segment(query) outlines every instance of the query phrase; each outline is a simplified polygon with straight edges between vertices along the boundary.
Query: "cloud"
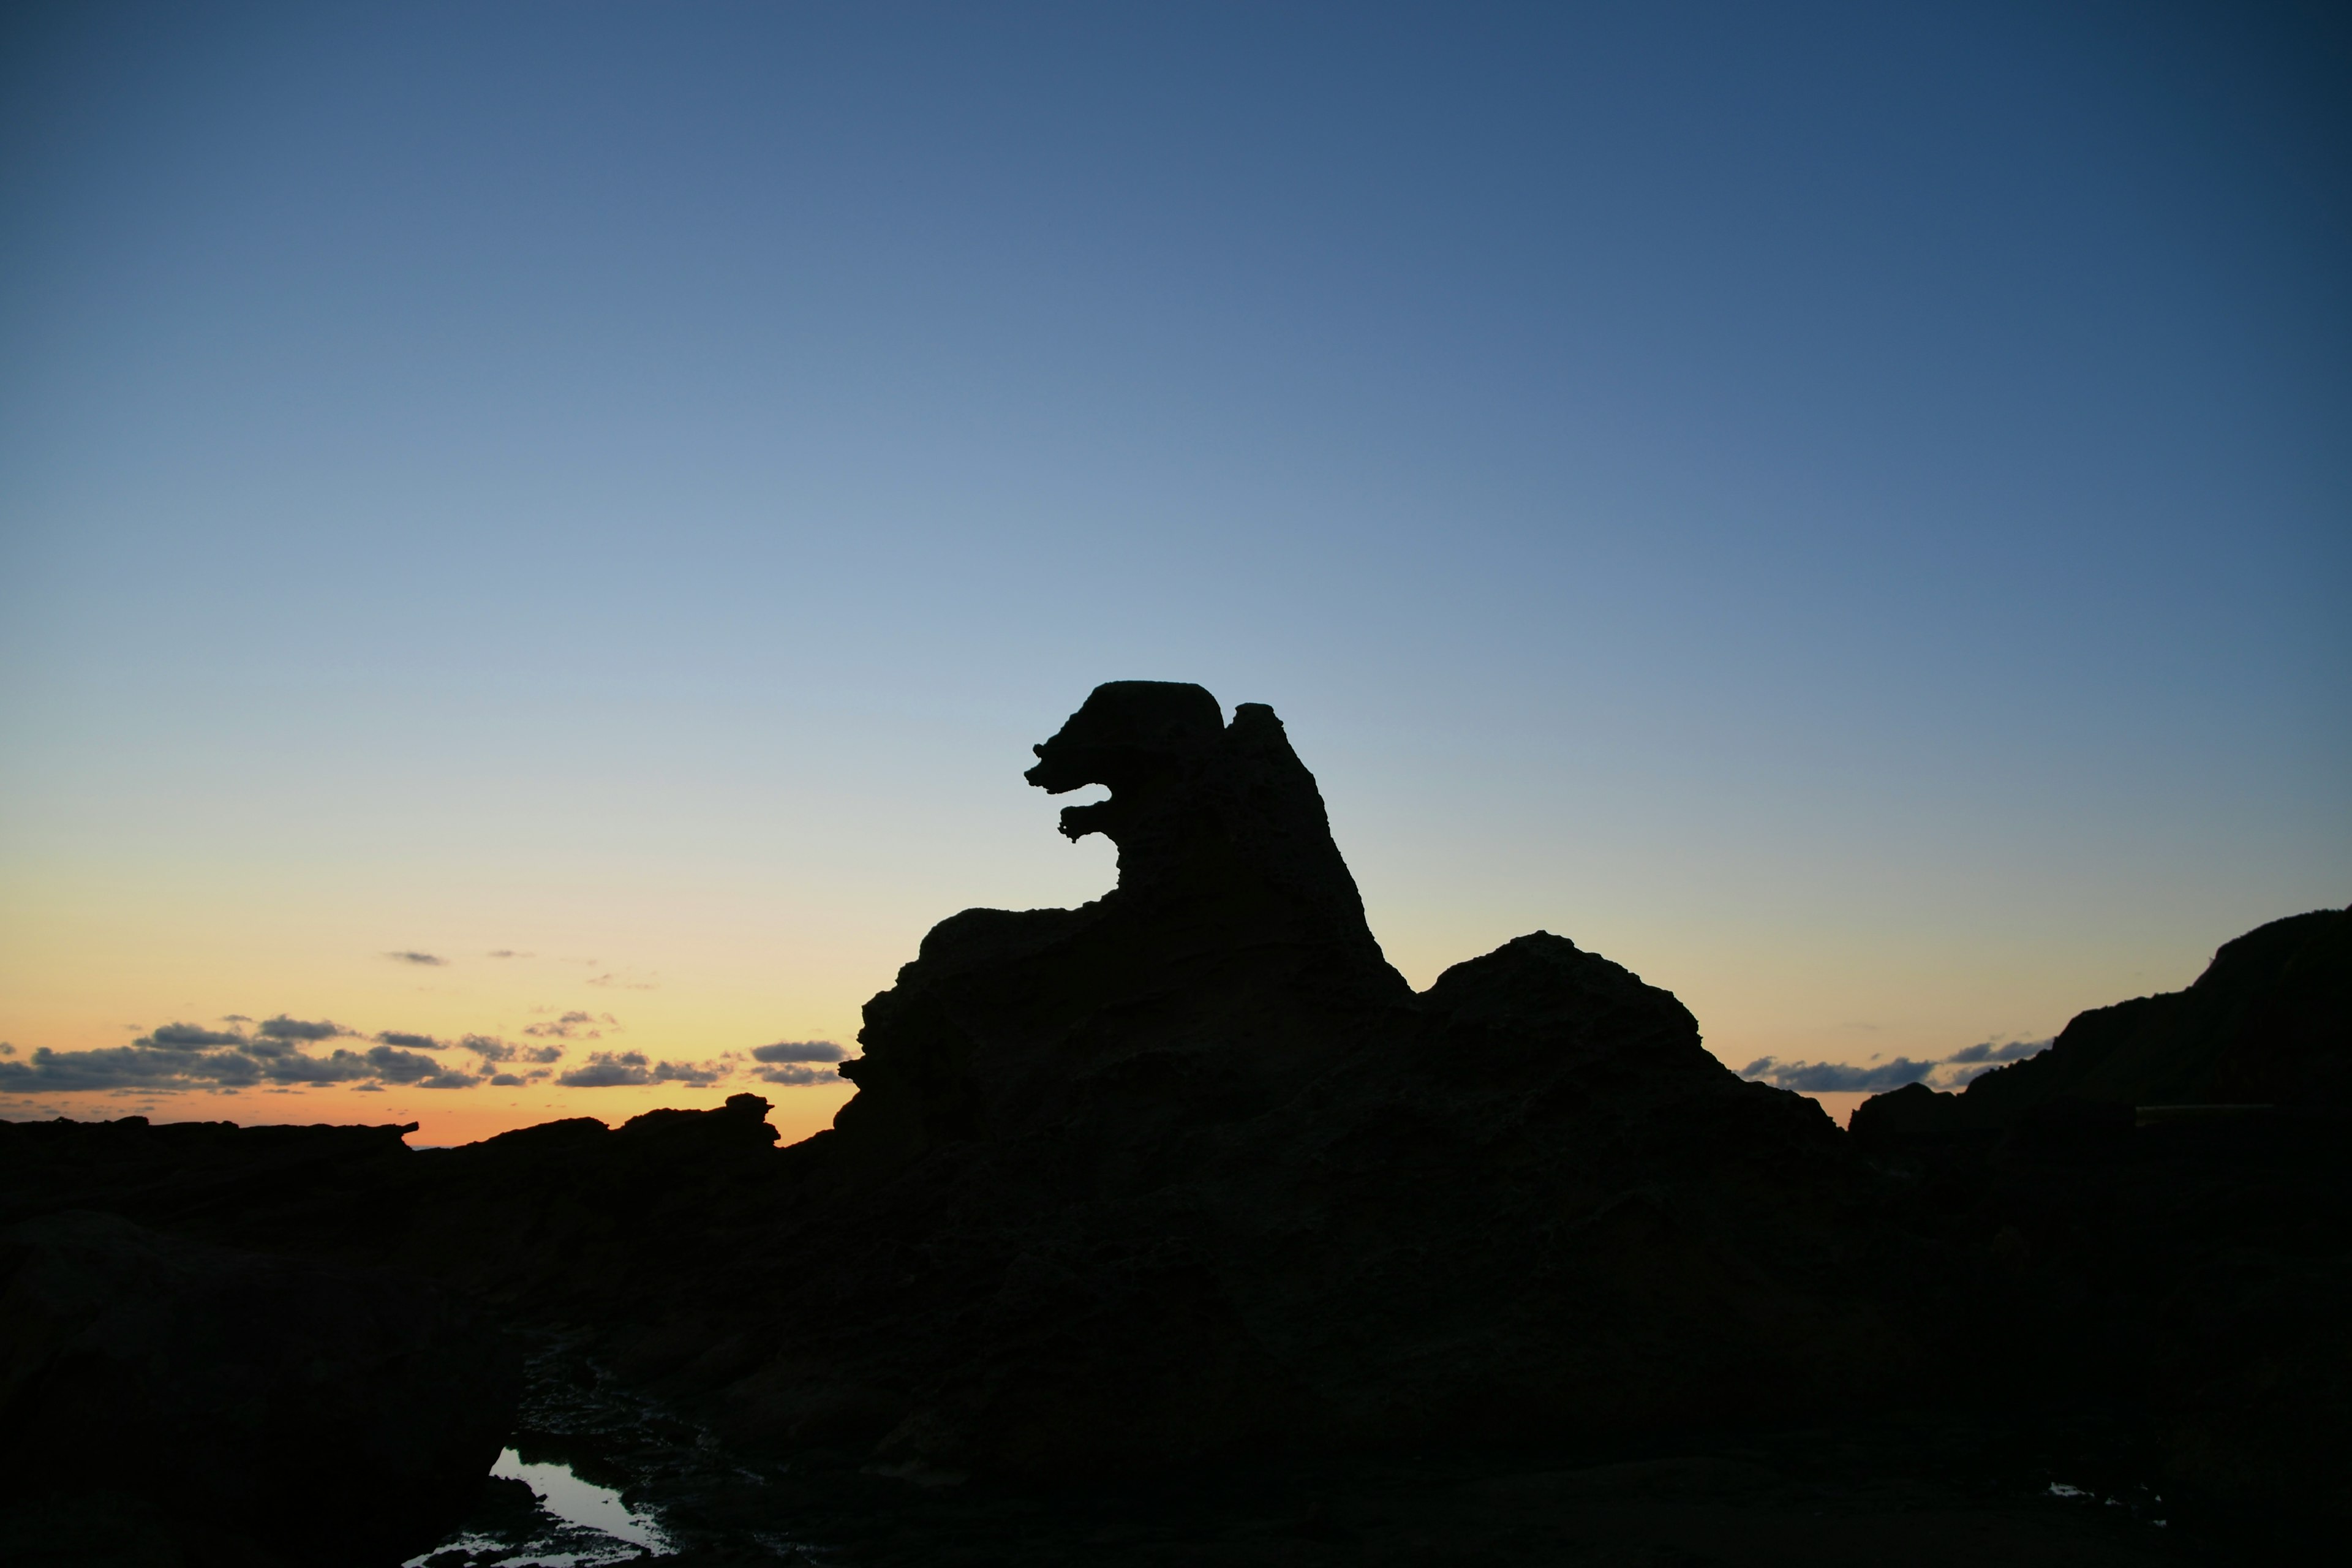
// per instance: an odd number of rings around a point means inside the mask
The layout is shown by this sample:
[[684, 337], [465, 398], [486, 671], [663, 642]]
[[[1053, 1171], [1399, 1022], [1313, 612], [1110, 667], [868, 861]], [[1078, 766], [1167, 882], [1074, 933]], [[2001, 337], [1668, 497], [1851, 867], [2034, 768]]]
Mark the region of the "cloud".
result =
[[489, 951], [485, 956], [495, 959], [528, 958], [533, 955], [528, 952], [522, 952], [508, 949]]
[[609, 1052], [593, 1053], [588, 1064], [560, 1075], [557, 1081], [567, 1087], [610, 1087], [644, 1084], [651, 1081], [649, 1060], [642, 1052], [632, 1051], [616, 1055]]
[[2037, 1054], [2053, 1043], [2052, 1038], [2024, 1040], [2003, 1043], [1988, 1042], [1968, 1047], [1944, 1059], [1950, 1064], [2002, 1063], [2021, 1059]]
[[37, 1047], [27, 1062], [0, 1061], [0, 1092], [21, 1093], [137, 1088], [183, 1089], [257, 1083], [263, 1076], [263, 1065], [239, 1052], [145, 1047], [135, 1046], [62, 1052]]
[[342, 1047], [320, 1056], [304, 1051], [299, 1042], [320, 1038], [324, 1031], [349, 1033], [331, 1024], [313, 1024], [280, 1016], [252, 1037], [176, 1024], [163, 1026], [127, 1047], [73, 1051], [37, 1048], [28, 1061], [0, 1061], [0, 1093], [205, 1089], [225, 1092], [242, 1088], [347, 1084], [363, 1088], [381, 1082], [435, 1088], [467, 1087], [478, 1080], [476, 1075], [449, 1068], [432, 1058], [383, 1042], [359, 1052]]
[[591, 1015], [585, 1011], [566, 1011], [556, 1021], [528, 1026], [523, 1031], [527, 1036], [570, 1039], [578, 1038], [593, 1039], [603, 1037], [603, 1029], [592, 1026], [602, 1025], [618, 1031], [617, 1020], [611, 1014]]
[[657, 984], [651, 981], [638, 981], [623, 977], [619, 972], [610, 972], [589, 978], [586, 984], [601, 987], [645, 991], [658, 989]]
[[[374, 1074], [386, 1081], [404, 1084], [415, 1083], [444, 1072], [442, 1064], [426, 1056], [382, 1045], [370, 1047], [363, 1058]], [[337, 1051], [336, 1059], [350, 1056], [350, 1052]]]
[[847, 1059], [849, 1052], [831, 1041], [786, 1041], [754, 1047], [751, 1054], [754, 1060], [765, 1063], [834, 1063]]
[[557, 1076], [556, 1082], [562, 1086], [584, 1088], [634, 1086], [674, 1082], [692, 1087], [705, 1087], [729, 1076], [732, 1069], [723, 1062], [694, 1063], [651, 1062], [643, 1052], [632, 1051], [623, 1053], [593, 1052], [586, 1065]]
[[356, 1032], [329, 1021], [310, 1021], [298, 1020], [281, 1014], [266, 1020], [257, 1026], [257, 1033], [266, 1038], [289, 1041], [314, 1041], [352, 1035]]
[[833, 1084], [844, 1081], [833, 1068], [793, 1064], [757, 1068], [752, 1075], [759, 1080], [772, 1084], [800, 1087]]
[[[248, 1029], [210, 1027], [175, 1020], [139, 1037], [128, 1046], [79, 1050], [34, 1049], [29, 1058], [0, 1042], [0, 1095], [85, 1092], [129, 1094], [198, 1090], [226, 1094], [246, 1089], [275, 1091], [335, 1084], [375, 1092], [387, 1085], [415, 1089], [460, 1089], [491, 1082], [508, 1089], [551, 1078], [568, 1050], [562, 1043], [512, 1043], [494, 1036], [467, 1035], [450, 1042], [415, 1032], [383, 1029], [354, 1047], [321, 1049], [323, 1041], [363, 1038], [341, 1024], [278, 1014]], [[598, 1054], [562, 1082], [585, 1086], [675, 1083], [697, 1088], [719, 1082], [738, 1071], [734, 1060], [691, 1062], [654, 1061], [640, 1052]], [[562, 1039], [593, 1039], [620, 1026], [612, 1015], [573, 1010], [529, 1032]], [[446, 1054], [454, 1045], [479, 1058], [465, 1066], [454, 1065]], [[226, 1021], [250, 1025], [242, 1015]]]
[[220, 1021], [227, 1023], [249, 1023], [253, 1021], [248, 1016], [237, 1014], [223, 1016]]
[[395, 962], [422, 966], [445, 966], [448, 961], [444, 958], [428, 952], [404, 950], [385, 952], [384, 956]]
[[1770, 1056], [1756, 1059], [1740, 1069], [1740, 1076], [1801, 1092], [1879, 1092], [1925, 1081], [1940, 1072], [1944, 1087], [1957, 1087], [2000, 1065], [2035, 1055], [2053, 1042], [2046, 1039], [2034, 1041], [1987, 1042], [1964, 1048], [1948, 1057], [1917, 1061], [1899, 1057], [1891, 1062], [1857, 1065], [1823, 1062], [1783, 1061]]
[[219, 1045], [243, 1045], [247, 1037], [234, 1032], [211, 1031], [196, 1026], [175, 1022], [163, 1026], [135, 1041], [133, 1046], [165, 1050], [187, 1050]]
[[1899, 1058], [1889, 1063], [1862, 1066], [1831, 1063], [1785, 1062], [1768, 1057], [1753, 1061], [1741, 1070], [1740, 1076], [1801, 1092], [1841, 1092], [1885, 1090], [1923, 1080], [1938, 1063]]

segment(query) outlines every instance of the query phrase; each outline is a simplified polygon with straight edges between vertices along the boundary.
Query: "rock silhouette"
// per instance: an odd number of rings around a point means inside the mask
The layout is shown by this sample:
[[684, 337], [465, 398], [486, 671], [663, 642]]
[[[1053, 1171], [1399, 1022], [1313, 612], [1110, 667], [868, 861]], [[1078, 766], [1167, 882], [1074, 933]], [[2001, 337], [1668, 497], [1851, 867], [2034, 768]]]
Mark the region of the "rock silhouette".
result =
[[2127, 1131], [2141, 1108], [2269, 1109], [2299, 1111], [2352, 1110], [2352, 910], [2326, 910], [2274, 921], [2221, 946], [2207, 970], [2185, 991], [2139, 998], [2078, 1014], [2044, 1052], [1979, 1076], [1955, 1095], [1916, 1085], [1863, 1102], [1852, 1119], [1852, 1131], [1865, 1142], [1892, 1146], [2025, 1129], [2049, 1138]]
[[16, 1559], [176, 1561], [197, 1566], [391, 1563], [429, 1546], [466, 1514], [509, 1429], [520, 1381], [518, 1357], [472, 1312], [424, 1281], [236, 1251], [147, 1230], [116, 1215], [70, 1211], [0, 1229], [0, 1544]]
[[2352, 1284], [2352, 910], [2320, 910], [2272, 922], [2225, 944], [2191, 987], [2079, 1014], [2043, 1053], [1977, 1078], [1959, 1094], [1914, 1086], [1863, 1102], [1852, 1119], [1852, 1136], [1892, 1180], [1890, 1248], [1906, 1259], [1916, 1321], [1931, 1338], [1972, 1342], [1975, 1362], [2005, 1386], [2128, 1411], [2166, 1483], [2210, 1502], [2253, 1510], [2352, 1516], [2343, 1411], [2352, 1407], [2352, 1342], [2341, 1330]]
[[1108, 784], [1110, 799], [1064, 812], [1065, 834], [1107, 833], [1118, 847], [1118, 887], [1079, 910], [968, 910], [941, 923], [867, 1012], [855, 1097], [829, 1131], [790, 1152], [810, 1209], [751, 1296], [772, 1303], [770, 1334], [794, 1348], [719, 1382], [665, 1362], [706, 1337], [649, 1335], [632, 1364], [703, 1399], [732, 1431], [867, 1445], [891, 1463], [1040, 1475], [1314, 1450], [1631, 1429], [1841, 1405], [1904, 1353], [1861, 1289], [1840, 1226], [1860, 1171], [1810, 1100], [1740, 1080], [1703, 1050], [1694, 1019], [1670, 994], [1562, 938], [1538, 932], [1451, 970], [1420, 996], [1381, 959], [1314, 784], [1270, 708], [1244, 703], [1230, 723], [1199, 687], [1127, 681], [1101, 687], [1037, 754], [1029, 781], [1054, 793]]
[[[1037, 747], [1028, 780], [1054, 795], [1106, 785], [1109, 798], [1062, 811], [1061, 832], [1114, 841], [1118, 886], [1078, 910], [969, 910], [941, 921], [866, 1011], [852, 1098], [826, 1132], [781, 1150], [756, 1095], [712, 1110], [546, 1123], [456, 1150], [409, 1151], [399, 1130], [0, 1122], [0, 1226], [84, 1225], [66, 1211], [96, 1209], [146, 1228], [109, 1233], [127, 1258], [181, 1244], [271, 1255], [321, 1291], [363, 1268], [432, 1279], [521, 1328], [557, 1326], [622, 1383], [738, 1445], [850, 1475], [1037, 1483], [1433, 1453], [1675, 1454], [1675, 1434], [1801, 1427], [1855, 1435], [1881, 1418], [2019, 1432], [2092, 1470], [2151, 1474], [2241, 1522], [2352, 1513], [2339, 1413], [2352, 1399], [2342, 1312], [2352, 1300], [2352, 1179], [2344, 1125], [2348, 913], [2301, 915], [2231, 942], [2190, 991], [2084, 1014], [2049, 1051], [1947, 1096], [1916, 1088], [1865, 1103], [1849, 1137], [1802, 1096], [1741, 1080], [1704, 1050], [1696, 1021], [1671, 994], [1563, 937], [1536, 931], [1453, 967], [1418, 994], [1384, 961], [1309, 773], [1272, 710], [1176, 683], [1112, 682]], [[1722, 1492], [1722, 1541], [1813, 1517], [1818, 1492], [1699, 1458], [1655, 1472]], [[1592, 1475], [1570, 1465], [1559, 1540], [1597, 1529]], [[149, 1507], [204, 1487], [167, 1455], [138, 1486]], [[2147, 1118], [2144, 1107], [2223, 1100], [2271, 1111]], [[383, 1521], [346, 1560], [380, 1559], [398, 1531]], [[445, 1437], [405, 1426], [412, 1466]]]

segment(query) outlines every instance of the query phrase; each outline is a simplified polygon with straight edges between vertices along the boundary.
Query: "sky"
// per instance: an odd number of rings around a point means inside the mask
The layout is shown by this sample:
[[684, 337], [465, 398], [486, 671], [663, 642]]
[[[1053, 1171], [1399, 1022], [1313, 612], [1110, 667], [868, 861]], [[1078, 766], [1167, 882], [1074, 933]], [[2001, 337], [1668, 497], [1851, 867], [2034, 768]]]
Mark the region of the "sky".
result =
[[794, 1139], [830, 1120], [863, 1005], [955, 910], [1080, 903], [1111, 885], [1109, 846], [1061, 841], [1027, 755], [1103, 679], [1175, 679], [1275, 707], [1321, 786], [1379, 940], [1414, 984], [1529, 929], [1558, 931], [1680, 995], [1723, 1061], [1845, 1106], [1858, 1087], [1927, 1069], [1944, 1083], [2050, 1037], [2077, 1010], [2189, 984], [2221, 941], [2352, 893], [2352, 31], [2298, 5], [649, 5], [507, 0], [466, 5], [16, 6], [0, 52], [0, 1117], [418, 1121], [420, 1143], [759, 1091]]

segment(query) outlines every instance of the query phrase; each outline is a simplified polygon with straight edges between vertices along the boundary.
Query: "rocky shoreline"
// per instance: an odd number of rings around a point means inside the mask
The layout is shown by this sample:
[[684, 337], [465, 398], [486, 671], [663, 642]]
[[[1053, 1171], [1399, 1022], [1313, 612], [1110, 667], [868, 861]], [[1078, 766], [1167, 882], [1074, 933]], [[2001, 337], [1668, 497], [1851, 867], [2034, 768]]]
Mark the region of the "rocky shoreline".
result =
[[[867, 1012], [855, 1097], [828, 1132], [781, 1150], [755, 1096], [714, 1110], [554, 1122], [451, 1151], [409, 1151], [399, 1129], [0, 1122], [0, 1418], [20, 1435], [94, 1353], [181, 1372], [122, 1383], [108, 1419], [136, 1430], [205, 1375], [205, 1352], [107, 1339], [101, 1289], [58, 1305], [60, 1237], [158, 1258], [178, 1248], [329, 1295], [364, 1277], [394, 1311], [342, 1402], [260, 1391], [255, 1409], [346, 1409], [352, 1443], [395, 1434], [436, 1477], [371, 1542], [324, 1546], [293, 1527], [237, 1543], [155, 1517], [184, 1563], [395, 1563], [463, 1518], [520, 1389], [523, 1352], [495, 1325], [560, 1336], [575, 1368], [655, 1403], [740, 1464], [775, 1518], [817, 1519], [840, 1563], [984, 1562], [990, 1528], [1040, 1542], [1022, 1561], [1416, 1562], [1941, 1561], [2130, 1561], [2346, 1523], [2352, 1184], [2344, 1117], [2352, 1074], [2352, 911], [2294, 916], [2227, 945], [2197, 987], [2077, 1018], [2051, 1050], [1943, 1097], [1916, 1087], [1865, 1103], [1843, 1133], [1809, 1100], [1730, 1074], [1674, 995], [1557, 935], [1524, 936], [1413, 993], [1381, 956], [1309, 775], [1269, 709], [1223, 710], [1196, 686], [1107, 685], [1038, 753], [1030, 781], [1055, 793], [1107, 784], [1111, 799], [1063, 813], [1063, 832], [1118, 843], [1119, 887], [1080, 910], [969, 910], [942, 923]], [[1192, 1531], [1156, 1525], [1087, 1555], [1037, 1520], [1179, 1476], [1192, 1497], [1270, 1493]], [[110, 1486], [161, 1499], [204, 1492], [168, 1456]], [[61, 1473], [24, 1440], [10, 1496], [56, 1498]], [[931, 1545], [877, 1545], [871, 1520], [921, 1515]], [[2120, 1500], [2095, 1527], [2052, 1484]], [[754, 1551], [748, 1524], [707, 1551]]]

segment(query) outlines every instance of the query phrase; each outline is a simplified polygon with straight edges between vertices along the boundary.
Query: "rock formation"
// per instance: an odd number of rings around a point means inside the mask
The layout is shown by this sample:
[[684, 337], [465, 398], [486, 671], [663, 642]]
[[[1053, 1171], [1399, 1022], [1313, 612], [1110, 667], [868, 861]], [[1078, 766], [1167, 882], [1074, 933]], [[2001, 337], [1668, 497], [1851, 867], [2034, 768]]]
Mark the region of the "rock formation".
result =
[[1235, 1458], [1254, 1453], [1551, 1436], [1839, 1406], [1901, 1356], [1897, 1340], [1863, 1300], [1841, 1223], [1857, 1175], [1833, 1125], [1806, 1099], [1740, 1080], [1704, 1051], [1692, 1016], [1667, 993], [1561, 938], [1538, 932], [1451, 970], [1420, 996], [1381, 959], [1314, 784], [1270, 709], [1244, 704], [1230, 723], [1200, 687], [1128, 681], [1103, 686], [1037, 753], [1030, 782], [1055, 793], [1107, 784], [1110, 799], [1064, 812], [1065, 834], [1107, 833], [1119, 849], [1117, 889], [1078, 910], [968, 910], [937, 926], [893, 986], [868, 1004], [855, 1097], [831, 1131], [788, 1152], [806, 1215], [731, 1295], [767, 1301], [782, 1354], [697, 1373], [671, 1363], [709, 1335], [649, 1333], [631, 1364], [702, 1399], [732, 1430], [868, 1446], [888, 1462], [1038, 1474]]
[[153, 1233], [116, 1215], [70, 1211], [0, 1229], [0, 1557], [26, 1562], [180, 1561], [197, 1568], [393, 1564], [431, 1545], [466, 1513], [509, 1430], [520, 1382], [518, 1357], [478, 1316], [424, 1281], [258, 1255]]
[[[2304, 915], [2231, 942], [2189, 991], [2084, 1015], [2049, 1052], [1946, 1097], [1916, 1089], [1865, 1104], [1847, 1138], [1808, 1099], [1740, 1079], [1711, 1058], [1675, 997], [1564, 938], [1538, 931], [1451, 968], [1418, 994], [1384, 962], [1309, 773], [1268, 708], [1223, 709], [1198, 686], [1123, 681], [1100, 688], [1037, 752], [1029, 781], [1052, 794], [1107, 785], [1109, 798], [1063, 811], [1062, 832], [1113, 839], [1118, 885], [1079, 910], [968, 910], [942, 921], [866, 1012], [854, 1097], [827, 1132], [780, 1151], [756, 1096], [709, 1111], [549, 1123], [452, 1151], [408, 1151], [398, 1130], [0, 1123], [0, 1223], [47, 1258], [116, 1256], [99, 1274], [226, 1281], [185, 1298], [194, 1323], [248, 1287], [341, 1299], [358, 1268], [431, 1278], [523, 1326], [563, 1325], [572, 1350], [739, 1444], [830, 1473], [1059, 1479], [1369, 1454], [1635, 1446], [1669, 1430], [1813, 1426], [1896, 1406], [2056, 1438], [2257, 1520], [2351, 1508], [2339, 1415], [2352, 1394], [2341, 1313], [2352, 1298], [2352, 1182], [2344, 1139], [2347, 914]], [[155, 1431], [185, 1431], [190, 1390], [249, 1362], [265, 1415], [295, 1374], [230, 1339], [164, 1324], [156, 1342], [194, 1345], [183, 1384], [106, 1373]], [[400, 1399], [391, 1320], [338, 1310], [356, 1339], [293, 1340], [352, 1373], [349, 1400]], [[142, 1506], [207, 1493], [208, 1459], [184, 1446], [154, 1456]], [[20, 1402], [82, 1331], [40, 1328], [5, 1373]], [[2269, 1103], [2267, 1117], [2147, 1121], [2135, 1108], [2186, 1100]], [[466, 1336], [423, 1285], [407, 1313], [436, 1346]], [[408, 1465], [455, 1442], [403, 1416]]]
[[2352, 1406], [2352, 1342], [2341, 1327], [2352, 1300], [2352, 910], [2321, 910], [2271, 922], [2225, 944], [2189, 989], [2091, 1010], [2074, 1018], [2046, 1052], [1979, 1077], [1957, 1095], [1916, 1085], [1865, 1101], [1852, 1117], [1853, 1138], [1893, 1180], [1888, 1231], [1926, 1333], [1971, 1346], [1971, 1363], [1990, 1388], [2126, 1414], [2165, 1485], [2255, 1519], [2298, 1511], [2352, 1517], [2343, 1410]]
[[1956, 1095], [1916, 1085], [1867, 1100], [1853, 1114], [1851, 1130], [1864, 1142], [1890, 1147], [2027, 1129], [2046, 1139], [2109, 1136], [2128, 1130], [2141, 1108], [2307, 1111], [2352, 1110], [2352, 910], [2326, 910], [2273, 921], [2221, 946], [2206, 971], [2187, 989], [2089, 1010], [2073, 1018], [2046, 1051], [1977, 1077]]

